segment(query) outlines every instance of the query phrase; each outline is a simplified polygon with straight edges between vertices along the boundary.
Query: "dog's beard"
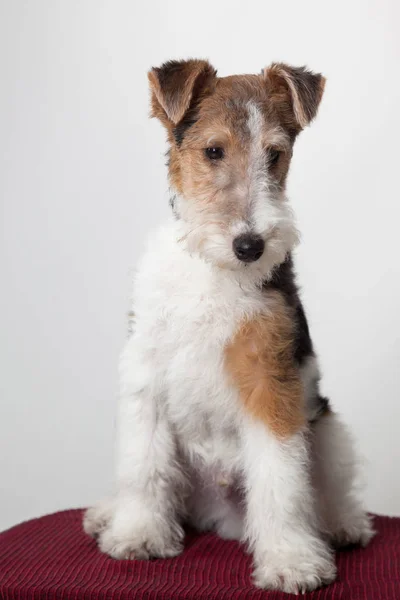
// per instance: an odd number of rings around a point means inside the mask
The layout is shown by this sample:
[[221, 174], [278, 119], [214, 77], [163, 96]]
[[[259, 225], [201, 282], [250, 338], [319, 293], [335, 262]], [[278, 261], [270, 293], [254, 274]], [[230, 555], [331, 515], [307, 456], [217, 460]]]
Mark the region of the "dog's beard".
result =
[[[275, 267], [284, 261], [288, 253], [293, 250], [299, 241], [299, 235], [292, 210], [284, 198], [278, 201], [270, 201], [267, 206], [254, 210], [251, 221], [237, 221], [233, 224], [216, 214], [205, 213], [197, 210], [192, 212], [188, 207], [179, 213], [182, 234], [180, 241], [189, 253], [200, 256], [203, 260], [219, 268], [235, 272], [245, 272], [257, 279], [265, 279]], [[258, 261], [246, 264], [237, 259], [233, 250], [233, 238], [239, 233], [250, 232], [256, 233], [262, 237], [265, 243], [265, 251]]]

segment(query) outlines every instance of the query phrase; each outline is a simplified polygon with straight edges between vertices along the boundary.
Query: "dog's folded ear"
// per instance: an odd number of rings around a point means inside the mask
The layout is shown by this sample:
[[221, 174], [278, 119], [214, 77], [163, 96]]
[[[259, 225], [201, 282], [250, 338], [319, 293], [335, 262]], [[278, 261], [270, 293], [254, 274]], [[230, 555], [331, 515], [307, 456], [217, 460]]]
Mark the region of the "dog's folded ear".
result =
[[325, 79], [321, 74], [316, 74], [308, 70], [304, 67], [293, 67], [280, 63], [275, 63], [263, 70], [263, 75], [266, 81], [270, 97], [283, 122], [297, 133], [311, 122], [315, 117], [324, 91]]
[[192, 60], [183, 61], [171, 61], [164, 63], [161, 67], [151, 69], [148, 75], [151, 92], [151, 104], [152, 116], [158, 117], [165, 125], [171, 124], [175, 125], [181, 121], [187, 111], [203, 96], [211, 89], [216, 77], [216, 71], [206, 60]]

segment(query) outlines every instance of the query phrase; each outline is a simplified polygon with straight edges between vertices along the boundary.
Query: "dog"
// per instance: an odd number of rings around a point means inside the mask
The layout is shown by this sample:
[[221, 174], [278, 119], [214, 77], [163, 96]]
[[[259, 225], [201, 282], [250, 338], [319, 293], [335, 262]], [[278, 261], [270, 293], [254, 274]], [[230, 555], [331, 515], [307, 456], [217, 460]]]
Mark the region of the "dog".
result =
[[84, 531], [97, 538], [100, 550], [117, 559], [147, 559], [151, 557], [173, 557], [182, 552], [185, 522], [201, 531], [214, 530], [223, 538], [242, 540], [253, 554], [255, 585], [299, 594], [335, 580], [334, 547], [352, 544], [366, 545], [373, 535], [372, 524], [357, 490], [358, 460], [348, 430], [319, 391], [320, 371], [295, 279], [292, 252], [300, 239], [294, 217], [284, 191], [295, 139], [316, 115], [326, 82], [322, 75], [283, 64], [273, 64], [259, 74], [221, 77], [206, 60], [170, 61], [149, 72], [152, 116], [157, 117], [166, 129], [169, 144], [168, 159], [172, 214], [170, 220], [150, 237], [148, 247], [138, 266], [134, 284], [132, 331], [121, 356], [116, 493], [85, 513]]

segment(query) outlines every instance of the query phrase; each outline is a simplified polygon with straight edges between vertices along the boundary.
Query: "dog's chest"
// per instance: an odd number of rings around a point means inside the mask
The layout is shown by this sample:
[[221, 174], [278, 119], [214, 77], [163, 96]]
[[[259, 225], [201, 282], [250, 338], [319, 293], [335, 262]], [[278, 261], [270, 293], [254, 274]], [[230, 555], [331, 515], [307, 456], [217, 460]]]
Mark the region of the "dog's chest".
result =
[[220, 464], [222, 469], [233, 464], [237, 456], [239, 413], [240, 406], [237, 392], [228, 379], [225, 369], [225, 346], [240, 322], [241, 315], [234, 305], [218, 296], [216, 290], [208, 289], [206, 293], [199, 289], [193, 294], [193, 290], [188, 296], [181, 295], [182, 303], [178, 306], [171, 306], [169, 311], [166, 338], [169, 342], [168, 360], [165, 366], [165, 376], [168, 411], [177, 431], [184, 451], [195, 461], [200, 458], [199, 464]]
[[187, 278], [183, 285], [177, 285], [176, 299], [169, 300], [164, 308], [165, 330], [164, 348], [165, 374], [169, 410], [174, 421], [193, 438], [200, 434], [203, 436], [215, 426], [220, 430], [226, 427], [231, 428], [237, 411], [236, 391], [228, 379], [225, 369], [225, 347], [246, 315], [255, 310], [254, 298], [245, 298], [239, 287], [230, 282], [216, 282], [213, 275], [202, 269], [202, 264], [197, 272], [193, 272], [191, 278]]
[[199, 458], [204, 462], [233, 463], [237, 454], [237, 434], [240, 416], [240, 404], [237, 391], [229, 380], [225, 370], [225, 347], [245, 318], [265, 309], [265, 299], [257, 288], [246, 289], [229, 274], [216, 273], [204, 262], [178, 252], [163, 256], [163, 264], [158, 266], [157, 277], [146, 277], [147, 291], [139, 301], [139, 310], [150, 325], [147, 334], [152, 338], [153, 360], [163, 382], [164, 396], [170, 418], [186, 451], [195, 459]]

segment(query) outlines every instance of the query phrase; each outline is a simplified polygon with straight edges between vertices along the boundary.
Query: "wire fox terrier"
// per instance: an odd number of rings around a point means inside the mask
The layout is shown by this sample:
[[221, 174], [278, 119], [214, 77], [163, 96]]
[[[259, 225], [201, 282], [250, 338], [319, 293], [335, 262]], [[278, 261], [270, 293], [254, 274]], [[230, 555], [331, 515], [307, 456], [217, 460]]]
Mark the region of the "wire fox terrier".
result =
[[316, 115], [326, 79], [303, 68], [274, 63], [257, 75], [219, 77], [207, 60], [170, 61], [149, 72], [152, 114], [165, 126], [169, 144], [169, 179], [173, 191], [171, 220], [154, 234], [138, 268], [134, 288], [134, 326], [121, 357], [117, 476], [116, 494], [85, 513], [85, 532], [97, 537], [100, 549], [116, 559], [142, 559], [174, 556], [182, 552], [185, 522], [201, 530], [215, 530], [221, 537], [245, 541], [254, 555], [256, 585], [298, 594], [335, 580], [334, 546], [356, 543], [367, 544], [374, 532], [356, 489], [357, 461], [348, 431], [320, 393], [318, 364], [295, 280], [291, 253], [298, 241], [298, 231], [284, 191], [295, 139]]

